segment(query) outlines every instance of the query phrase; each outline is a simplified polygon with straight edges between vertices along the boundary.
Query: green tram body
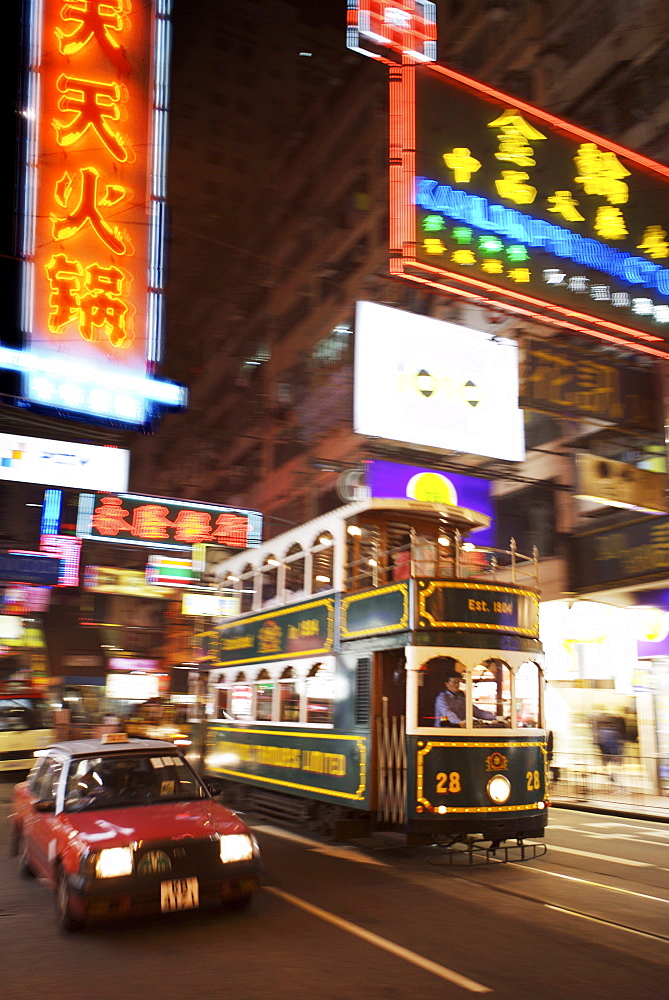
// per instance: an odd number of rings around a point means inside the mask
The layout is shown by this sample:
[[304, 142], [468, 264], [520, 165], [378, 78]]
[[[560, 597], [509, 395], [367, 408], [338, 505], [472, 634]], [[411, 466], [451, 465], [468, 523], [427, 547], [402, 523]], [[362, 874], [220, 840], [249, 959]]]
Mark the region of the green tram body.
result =
[[[458, 841], [470, 835], [494, 842], [541, 837], [547, 821], [546, 744], [543, 717], [542, 649], [538, 637], [538, 590], [518, 582], [520, 558], [512, 550], [513, 566], [500, 565], [500, 550], [457, 551], [474, 517], [480, 525], [484, 516], [443, 504], [366, 500], [309, 522], [322, 539], [322, 526], [337, 517], [344, 527], [381, 521], [387, 528], [403, 518], [411, 524], [411, 572], [408, 579], [393, 581], [389, 562], [376, 571], [372, 587], [350, 587], [352, 554], [345, 532], [339, 532], [344, 557], [337, 578], [337, 530], [333, 531], [330, 573], [339, 588], [316, 592], [296, 603], [276, 604], [229, 619], [200, 636], [201, 658], [209, 672], [208, 722], [206, 726], [204, 768], [208, 775], [219, 777], [247, 808], [275, 801], [278, 815], [293, 813], [311, 826], [342, 837], [384, 828], [404, 832], [410, 842]], [[434, 656], [449, 656], [460, 663], [468, 707], [465, 728], [434, 724], [434, 699], [443, 686], [443, 664], [430, 662]], [[417, 527], [426, 531], [422, 515], [432, 515], [442, 538], [450, 531], [449, 561], [431, 576], [418, 576]], [[473, 718], [471, 706], [485, 690], [489, 703], [509, 713], [505, 722], [481, 723]], [[309, 696], [309, 680], [325, 669], [331, 697]], [[254, 562], [266, 568], [266, 553], [280, 551], [281, 537], [268, 542]], [[244, 561], [235, 556], [235, 576]], [[327, 722], [318, 722], [318, 711], [326, 712]], [[274, 717], [268, 720], [270, 698]]]

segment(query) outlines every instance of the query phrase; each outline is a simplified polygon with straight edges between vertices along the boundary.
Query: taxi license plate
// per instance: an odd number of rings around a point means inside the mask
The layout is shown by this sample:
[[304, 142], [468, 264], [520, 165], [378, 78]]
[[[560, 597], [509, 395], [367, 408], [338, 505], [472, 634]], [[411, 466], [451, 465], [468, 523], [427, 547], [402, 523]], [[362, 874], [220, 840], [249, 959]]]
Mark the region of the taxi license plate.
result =
[[198, 879], [193, 877], [165, 881], [161, 882], [161, 911], [168, 912], [199, 907]]

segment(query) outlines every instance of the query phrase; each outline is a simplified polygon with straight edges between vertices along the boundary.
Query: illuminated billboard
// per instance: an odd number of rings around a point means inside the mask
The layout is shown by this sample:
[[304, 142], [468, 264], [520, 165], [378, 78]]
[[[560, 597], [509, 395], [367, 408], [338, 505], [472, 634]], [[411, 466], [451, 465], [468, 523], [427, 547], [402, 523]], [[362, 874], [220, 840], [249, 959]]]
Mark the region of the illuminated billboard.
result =
[[74, 587], [79, 585], [79, 574], [82, 540], [74, 537], [54, 534], [42, 534], [40, 540], [40, 551], [60, 559], [60, 569], [57, 587]]
[[445, 291], [492, 304], [519, 314], [653, 356], [669, 358], [669, 168], [637, 153], [439, 65], [401, 68], [401, 80], [391, 81], [391, 272]]
[[494, 516], [490, 480], [439, 470], [434, 468], [377, 460], [369, 460], [364, 463], [366, 483], [372, 497], [389, 498], [405, 498], [447, 503], [473, 510], [488, 516], [491, 522], [489, 527], [476, 531], [476, 545], [495, 545]]
[[0, 433], [0, 480], [85, 489], [102, 489], [127, 490], [130, 452], [126, 449], [31, 437], [13, 433]]
[[524, 457], [523, 415], [518, 406], [518, 348], [515, 342], [461, 326], [370, 302], [358, 302], [356, 309], [354, 386], [354, 431], [360, 434], [417, 446], [521, 462]]
[[430, 0], [348, 0], [347, 19], [347, 47], [364, 55], [386, 62], [396, 62], [400, 59], [410, 59], [421, 62], [434, 61], [437, 57], [436, 4]]
[[24, 351], [0, 348], [0, 366], [23, 372], [23, 396], [34, 405], [130, 426], [145, 425], [160, 406], [185, 406], [185, 388], [151, 377], [162, 352], [166, 151], [171, 0], [114, 0], [103, 4], [86, 0], [31, 0], [29, 7], [30, 50], [22, 111], [26, 130], [21, 239], [22, 273], [22, 326], [26, 342]]
[[239, 508], [204, 504], [193, 501], [169, 499], [123, 493], [80, 493], [76, 530], [76, 535], [80, 538], [143, 546], [159, 550], [190, 551], [193, 545], [204, 544], [225, 548], [242, 549], [259, 546], [262, 533], [262, 516], [257, 512]]

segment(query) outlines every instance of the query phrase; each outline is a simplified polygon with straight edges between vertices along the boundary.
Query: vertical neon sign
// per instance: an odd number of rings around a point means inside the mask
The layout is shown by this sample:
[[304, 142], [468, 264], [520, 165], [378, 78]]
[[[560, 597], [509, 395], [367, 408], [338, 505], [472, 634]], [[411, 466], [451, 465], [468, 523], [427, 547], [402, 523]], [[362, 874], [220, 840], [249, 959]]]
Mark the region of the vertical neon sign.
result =
[[121, 423], [144, 424], [158, 405], [185, 405], [184, 389], [150, 377], [161, 355], [166, 151], [171, 0], [27, 0], [30, 13], [30, 64], [25, 115], [28, 121], [22, 241], [23, 269], [22, 325], [28, 341], [23, 362], [9, 365], [24, 370], [24, 395], [34, 403]]

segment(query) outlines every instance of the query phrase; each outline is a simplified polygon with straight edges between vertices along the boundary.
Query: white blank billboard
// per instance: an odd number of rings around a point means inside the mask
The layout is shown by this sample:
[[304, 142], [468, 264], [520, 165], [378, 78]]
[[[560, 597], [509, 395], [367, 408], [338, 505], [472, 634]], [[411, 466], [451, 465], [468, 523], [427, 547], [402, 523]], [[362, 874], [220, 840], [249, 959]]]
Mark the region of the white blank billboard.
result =
[[516, 342], [465, 327], [370, 302], [358, 302], [356, 306], [354, 404], [354, 430], [361, 434], [407, 444], [515, 461], [524, 460], [523, 412], [518, 408], [518, 351]]
[[0, 433], [0, 480], [40, 484], [57, 487], [119, 492], [127, 490], [129, 473], [129, 451], [125, 449], [92, 445], [76, 442], [29, 437], [25, 435], [9, 433]]

